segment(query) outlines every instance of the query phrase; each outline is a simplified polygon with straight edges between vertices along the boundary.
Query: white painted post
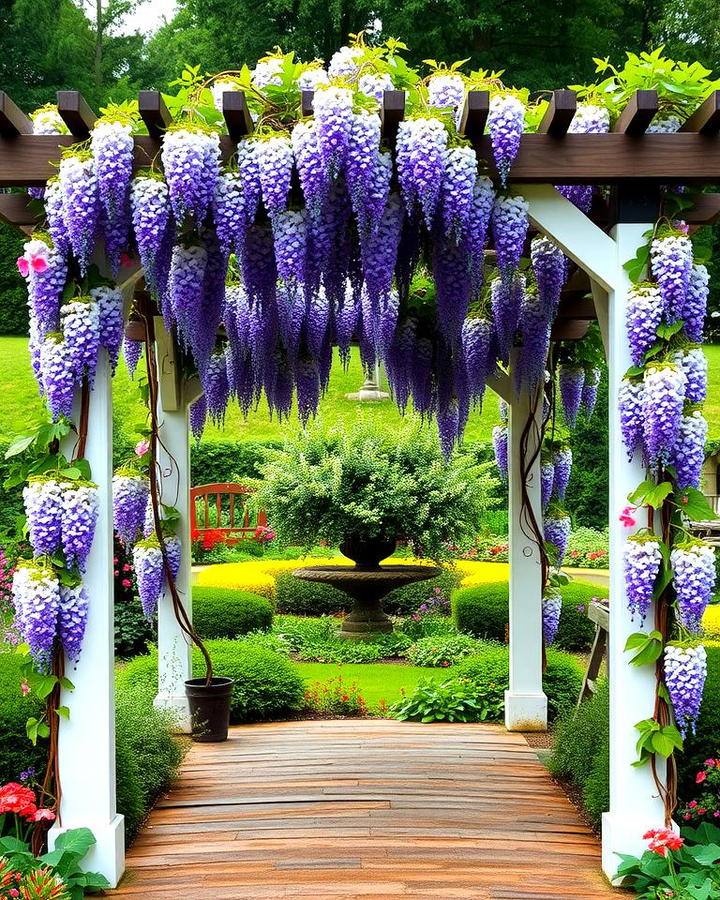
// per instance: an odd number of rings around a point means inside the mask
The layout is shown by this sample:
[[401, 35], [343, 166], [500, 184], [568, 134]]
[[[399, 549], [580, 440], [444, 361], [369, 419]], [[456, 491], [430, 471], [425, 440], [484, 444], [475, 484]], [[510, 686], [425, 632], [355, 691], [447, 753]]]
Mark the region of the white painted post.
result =
[[[76, 666], [66, 661], [66, 675], [74, 684], [74, 691], [62, 691], [61, 704], [69, 707], [70, 718], [59, 722], [59, 770], [62, 793], [59, 809], [59, 824], [52, 828], [49, 835], [50, 847], [62, 831], [79, 827], [89, 827], [97, 842], [83, 862], [84, 869], [102, 873], [114, 888], [124, 871], [124, 820], [116, 811], [114, 654], [113, 527], [112, 498], [112, 396], [110, 371], [106, 351], [101, 351], [94, 388], [90, 395], [88, 435], [85, 456], [90, 465], [93, 479], [98, 486], [99, 513], [95, 536], [83, 581], [89, 600], [89, 612], [82, 653]], [[75, 421], [80, 420], [76, 410]]]
[[[608, 655], [610, 691], [610, 811], [604, 814], [602, 824], [602, 861], [604, 873], [612, 879], [620, 862], [617, 853], [641, 855], [645, 844], [642, 837], [646, 830], [664, 825], [664, 806], [648, 765], [638, 769], [631, 765], [637, 759], [635, 723], [652, 716], [655, 696], [655, 674], [653, 666], [636, 667], [629, 664], [624, 648], [628, 635], [638, 631], [652, 631], [655, 611], [650, 610], [644, 626], [632, 621], [628, 611], [623, 566], [624, 543], [630, 532], [619, 521], [620, 512], [627, 503], [627, 497], [646, 476], [639, 458], [629, 462], [622, 440], [618, 396], [623, 376], [631, 364], [625, 319], [629, 281], [621, 265], [634, 256], [651, 224], [618, 224], [612, 232], [616, 242], [616, 289], [609, 294], [607, 356], [609, 372], [609, 462], [610, 594], [611, 598]], [[661, 780], [664, 775], [664, 765], [658, 759], [658, 770]]]
[[[505, 692], [505, 724], [509, 731], [547, 731], [547, 700], [542, 683], [542, 576], [540, 550], [534, 540], [522, 508], [523, 479], [520, 454], [521, 436], [530, 416], [530, 396], [526, 390], [515, 396], [509, 411], [509, 533], [510, 585], [509, 618], [509, 690]], [[527, 475], [526, 486], [529, 500], [538, 522], [542, 523], [541, 499], [540, 454]], [[543, 407], [539, 404], [536, 426], [532, 428], [527, 445], [527, 458], [531, 458], [540, 437], [540, 418]]]

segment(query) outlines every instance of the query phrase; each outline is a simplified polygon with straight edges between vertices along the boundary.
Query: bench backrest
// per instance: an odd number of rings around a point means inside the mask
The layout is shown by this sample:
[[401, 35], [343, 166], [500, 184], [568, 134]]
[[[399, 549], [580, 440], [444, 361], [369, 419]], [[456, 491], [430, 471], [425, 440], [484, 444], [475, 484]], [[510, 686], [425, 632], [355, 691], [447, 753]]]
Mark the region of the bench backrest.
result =
[[267, 517], [264, 510], [257, 511], [257, 516], [251, 515], [247, 502], [249, 495], [253, 493], [253, 488], [244, 485], [232, 483], [216, 483], [192, 487], [190, 493], [190, 510], [192, 530], [201, 534], [210, 530], [223, 532], [227, 543], [233, 543], [239, 540], [251, 538], [255, 535], [257, 527], [267, 527]]

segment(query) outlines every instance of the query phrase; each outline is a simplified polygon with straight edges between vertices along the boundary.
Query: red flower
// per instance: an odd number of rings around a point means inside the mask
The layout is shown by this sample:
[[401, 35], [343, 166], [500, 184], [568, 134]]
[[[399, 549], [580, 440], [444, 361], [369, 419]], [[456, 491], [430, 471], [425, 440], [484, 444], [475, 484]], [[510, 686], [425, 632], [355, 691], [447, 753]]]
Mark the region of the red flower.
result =
[[705, 771], [701, 771], [697, 773], [696, 778], [696, 783], [699, 784], [705, 781], [707, 777], [707, 773]]
[[684, 839], [675, 833], [672, 829], [666, 828], [647, 831], [642, 838], [649, 841], [648, 848], [651, 852], [655, 852], [662, 856], [667, 856], [669, 851], [675, 851], [680, 849], [684, 844]]
[[0, 815], [6, 813], [13, 813], [25, 818], [32, 819], [37, 811], [35, 793], [30, 789], [18, 783], [12, 782], [0, 787]]

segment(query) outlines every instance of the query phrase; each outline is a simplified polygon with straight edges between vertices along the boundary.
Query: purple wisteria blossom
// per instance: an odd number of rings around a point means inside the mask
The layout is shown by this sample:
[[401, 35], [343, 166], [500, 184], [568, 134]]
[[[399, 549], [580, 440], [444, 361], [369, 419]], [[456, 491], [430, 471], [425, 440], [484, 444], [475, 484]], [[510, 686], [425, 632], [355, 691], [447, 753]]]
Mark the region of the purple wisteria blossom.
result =
[[305, 210], [288, 209], [277, 214], [273, 219], [272, 224], [278, 275], [285, 283], [293, 297], [299, 287], [306, 283], [307, 225]]
[[492, 182], [485, 176], [478, 176], [474, 183], [473, 202], [469, 213], [467, 239], [467, 245], [473, 282], [473, 294], [478, 294], [482, 285], [484, 261], [484, 252], [487, 242], [488, 230], [495, 201], [495, 191]]
[[688, 487], [699, 489], [702, 470], [706, 453], [705, 449], [708, 433], [708, 422], [699, 410], [695, 410], [688, 415], [683, 415], [680, 422], [677, 441], [670, 461], [676, 470], [678, 487], [682, 490]]
[[124, 333], [123, 300], [122, 292], [117, 288], [106, 286], [101, 286], [90, 291], [90, 295], [97, 305], [99, 320], [100, 344], [108, 353], [112, 373], [114, 374], [116, 368]]
[[61, 484], [53, 478], [33, 477], [23, 489], [23, 498], [29, 538], [35, 556], [51, 556], [61, 547], [62, 537], [62, 526], [63, 494]]
[[519, 196], [501, 196], [497, 197], [493, 208], [491, 224], [498, 265], [503, 279], [506, 283], [511, 281], [513, 275], [517, 270], [522, 255], [523, 249], [529, 226], [528, 214], [529, 204], [525, 199]]
[[490, 353], [492, 344], [493, 328], [491, 321], [487, 317], [477, 316], [470, 316], [464, 320], [462, 331], [462, 344], [469, 391], [476, 403], [481, 403], [491, 365]]
[[394, 84], [390, 73], [366, 73], [361, 75], [358, 81], [358, 91], [363, 94], [376, 100], [377, 104], [382, 104], [384, 91], [394, 89]]
[[257, 141], [256, 154], [263, 202], [268, 213], [272, 217], [286, 208], [291, 185], [291, 181], [293, 162], [293, 152], [291, 138], [285, 135], [275, 134], [266, 139]]
[[654, 239], [651, 244], [650, 256], [652, 272], [662, 297], [668, 321], [675, 322], [683, 316], [693, 264], [693, 255], [692, 244], [687, 234], [677, 232]]
[[75, 374], [70, 352], [61, 335], [52, 332], [44, 340], [40, 349], [40, 367], [42, 375], [42, 385], [49, 409], [55, 421], [61, 416], [70, 417], [72, 413], [75, 385]]
[[160, 287], [158, 276], [158, 262], [161, 256], [163, 244], [170, 221], [170, 204], [168, 188], [164, 181], [154, 177], [145, 177], [139, 176], [132, 181], [130, 196], [133, 228], [141, 262], [144, 268], [146, 280], [151, 290], [157, 294]]
[[64, 650], [71, 661], [76, 662], [79, 658], [86, 629], [88, 614], [88, 599], [82, 584], [72, 586], [59, 585], [59, 604], [57, 625], [59, 638]]
[[632, 537], [627, 540], [623, 554], [626, 590], [628, 601], [628, 608], [633, 618], [637, 614], [643, 623], [647, 615], [662, 561], [662, 554], [657, 540], [640, 537]]
[[119, 538], [125, 546], [131, 546], [142, 532], [149, 493], [149, 479], [141, 473], [128, 469], [120, 469], [113, 475], [113, 508], [114, 528]]
[[557, 589], [547, 588], [542, 599], [542, 618], [543, 636], [545, 645], [549, 646], [553, 644], [558, 630], [562, 609], [562, 595]]
[[320, 150], [327, 170], [333, 177], [342, 170], [347, 152], [353, 121], [353, 93], [349, 89], [333, 85], [315, 92], [313, 104], [314, 117], [317, 124], [317, 131]]
[[716, 582], [715, 549], [708, 544], [699, 541], [689, 544], [677, 546], [671, 550], [670, 559], [676, 596], [676, 608], [678, 621], [683, 627], [692, 632], [696, 632], [700, 630], [704, 612], [713, 594]]
[[172, 210], [176, 220], [181, 222], [191, 215], [198, 225], [203, 222], [210, 208], [220, 167], [219, 134], [186, 127], [168, 130], [163, 137], [162, 159]]
[[601, 373], [599, 368], [594, 367], [586, 372], [586, 376], [582, 394], [582, 407], [586, 420], [590, 419], [596, 406]]
[[537, 292], [547, 310], [550, 320], [554, 319], [560, 300], [560, 296], [566, 277], [566, 261], [563, 253], [555, 242], [543, 236], [537, 236], [531, 242], [531, 262], [537, 285]]
[[573, 457], [571, 448], [568, 446], [561, 448], [554, 453], [553, 458], [553, 465], [554, 469], [553, 480], [553, 496], [559, 500], [564, 500], [572, 469]]
[[139, 595], [144, 613], [147, 618], [151, 619], [157, 609], [158, 601], [162, 592], [165, 579], [162, 552], [156, 537], [150, 537], [137, 542], [133, 548], [133, 564], [136, 576]]
[[81, 297], [64, 304], [61, 310], [61, 323], [70, 365], [75, 378], [78, 382], [87, 376], [90, 386], [93, 386], [101, 340], [100, 319], [98, 303], [90, 297]]
[[665, 647], [664, 656], [664, 680], [670, 697], [677, 726], [684, 739], [689, 730], [694, 734], [699, 715], [707, 672], [707, 660], [705, 648], [701, 645], [694, 647], [682, 647], [670, 644]]
[[438, 109], [457, 109], [463, 106], [465, 93], [465, 85], [463, 77], [458, 73], [449, 72], [441, 73], [430, 76], [427, 87], [429, 105]]
[[585, 381], [585, 370], [579, 366], [561, 365], [558, 370], [558, 380], [565, 421], [569, 428], [574, 428], [582, 400], [582, 394]]
[[93, 159], [70, 154], [62, 159], [59, 170], [59, 179], [62, 202], [62, 213], [63, 221], [72, 250], [80, 265], [81, 273], [85, 274], [93, 251], [99, 225], [101, 206]]
[[320, 67], [314, 67], [307, 69], [298, 76], [297, 85], [299, 91], [310, 90], [314, 91], [321, 85], [327, 85], [329, 81], [328, 71]]
[[62, 498], [63, 502], [62, 536], [63, 548], [68, 565], [76, 566], [83, 572], [92, 546], [99, 511], [97, 489], [94, 484], [73, 482], [64, 486]]
[[194, 401], [189, 410], [189, 416], [191, 431], [196, 441], [200, 441], [203, 433], [207, 416], [207, 402], [204, 393]]
[[331, 80], [342, 80], [347, 81], [352, 80], [357, 76], [359, 69], [359, 61], [363, 54], [363, 49], [359, 47], [353, 47], [343, 46], [333, 54], [330, 60], [328, 68], [328, 74]]
[[275, 56], [269, 56], [258, 61], [251, 75], [251, 81], [253, 86], [261, 90], [270, 85], [278, 86], [282, 84], [282, 78], [281, 74], [283, 66], [283, 58]]
[[672, 365], [650, 366], [645, 372], [642, 410], [645, 445], [650, 466], [655, 470], [661, 465], [668, 462], [676, 445], [683, 409], [687, 380], [682, 370]]
[[123, 354], [128, 372], [131, 378], [133, 378], [138, 363], [142, 354], [144, 343], [138, 340], [124, 338], [123, 343]]
[[618, 398], [620, 414], [622, 437], [628, 453], [628, 458], [631, 459], [636, 451], [644, 450], [644, 429], [643, 398], [645, 390], [643, 382], [624, 379], [621, 385]]
[[398, 130], [396, 162], [399, 182], [404, 203], [409, 216], [413, 216], [418, 206], [421, 210], [428, 228], [432, 228], [435, 216], [438, 209], [445, 172], [445, 157], [448, 135], [444, 125], [438, 118], [416, 118], [402, 121]]
[[162, 300], [163, 316], [169, 327], [176, 322], [180, 339], [187, 345], [191, 343], [193, 337], [203, 325], [202, 321], [204, 276], [208, 262], [208, 252], [202, 245], [184, 246], [180, 244], [174, 246], [166, 296]]
[[524, 292], [522, 300], [518, 324], [518, 330], [521, 348], [515, 359], [512, 372], [515, 386], [518, 391], [523, 384], [533, 392], [544, 379], [550, 342], [552, 322], [554, 318], [554, 311], [540, 295], [539, 290], [529, 289]]
[[684, 374], [686, 379], [685, 398], [689, 403], [703, 403], [707, 397], [708, 374], [708, 361], [701, 347], [695, 347], [673, 354], [672, 360]]
[[54, 177], [48, 180], [44, 192], [44, 205], [49, 234], [55, 247], [64, 258], [71, 249], [70, 238], [65, 223], [63, 209], [63, 193], [59, 177]]
[[566, 553], [571, 527], [571, 521], [569, 516], [559, 514], [545, 515], [544, 522], [544, 535], [546, 543], [552, 544], [556, 548], [557, 554], [556, 558], [554, 562], [557, 567], [561, 567]]
[[437, 426], [441, 450], [446, 461], [449, 460], [461, 431], [461, 417], [458, 400], [454, 397], [449, 403], [442, 408], [438, 409], [436, 416]]
[[124, 217], [127, 206], [134, 159], [134, 140], [130, 124], [123, 123], [118, 121], [100, 120], [92, 130], [90, 141], [99, 196], [109, 222], [113, 223]]
[[469, 227], [475, 194], [475, 181], [477, 173], [477, 161], [474, 149], [468, 145], [446, 149], [444, 154], [445, 170], [441, 188], [441, 205], [444, 229], [446, 237], [452, 237], [457, 244], [466, 236]]
[[[329, 175], [318, 137], [318, 126], [314, 119], [299, 121], [292, 130], [292, 144], [296, 165], [305, 201], [306, 208], [311, 218], [316, 218], [320, 213], [327, 198], [330, 187]], [[368, 166], [367, 147], [359, 145], [352, 155], [354, 160], [360, 159]], [[378, 117], [364, 116], [361, 118], [369, 122]], [[356, 127], [357, 139], [362, 136]], [[353, 190], [350, 186], [349, 173], [348, 184], [352, 196]], [[378, 124], [378, 145], [379, 143], [379, 122]]]
[[491, 304], [497, 340], [499, 358], [503, 362], [507, 362], [513, 345], [519, 322], [521, 308], [526, 289], [526, 280], [524, 275], [517, 273], [509, 285], [501, 278], [494, 279], [490, 286], [490, 292]]
[[544, 514], [547, 510], [548, 506], [553, 494], [555, 471], [555, 467], [553, 461], [543, 462], [541, 466], [541, 506]]
[[13, 578], [12, 592], [16, 615], [15, 620], [24, 642], [27, 643], [36, 666], [42, 671], [48, 671], [56, 635], [60, 601], [59, 583], [51, 566], [45, 562], [22, 560], [17, 565]]
[[508, 429], [506, 425], [497, 425], [493, 427], [492, 437], [495, 459], [503, 482], [508, 482], [508, 453], [509, 449], [508, 444]]
[[699, 264], [695, 264], [692, 269], [689, 281], [683, 314], [685, 325], [685, 331], [690, 341], [701, 344], [703, 340], [709, 290], [709, 276], [706, 266]]
[[27, 283], [29, 304], [37, 322], [38, 332], [41, 338], [58, 328], [60, 303], [67, 276], [67, 265], [64, 255], [41, 239], [34, 238], [24, 244], [24, 258], [27, 262]]
[[208, 412], [213, 422], [218, 425], [223, 424], [229, 398], [230, 389], [224, 351], [216, 349], [211, 355], [207, 365], [201, 377]]
[[[364, 233], [376, 223], [389, 191], [390, 181], [389, 177], [385, 177], [386, 167], [384, 163], [386, 157], [380, 155], [380, 121], [377, 115], [365, 113], [357, 113], [352, 115], [350, 140], [347, 150], [345, 173], [347, 188], [358, 223], [360, 234]], [[378, 199], [384, 200], [382, 206], [378, 210]], [[379, 191], [384, 197], [377, 198], [373, 196]]]
[[491, 100], [487, 123], [491, 139], [494, 160], [503, 186], [506, 182], [512, 165], [518, 153], [524, 126], [525, 107], [520, 99], [510, 94], [494, 96]]

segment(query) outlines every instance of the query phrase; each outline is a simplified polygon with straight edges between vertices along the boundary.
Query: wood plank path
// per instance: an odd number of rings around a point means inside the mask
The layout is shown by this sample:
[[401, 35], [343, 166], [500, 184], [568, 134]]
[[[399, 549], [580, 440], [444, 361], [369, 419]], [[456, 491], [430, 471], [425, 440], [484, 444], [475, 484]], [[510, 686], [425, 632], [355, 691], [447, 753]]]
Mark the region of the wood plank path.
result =
[[227, 744], [193, 744], [175, 789], [159, 802], [128, 855], [128, 871], [112, 898], [245, 900], [385, 898], [422, 897], [438, 900], [591, 900], [628, 895], [608, 888], [600, 872], [600, 845], [522, 737], [495, 726], [403, 723], [387, 720], [336, 720], [280, 723], [233, 728]]

